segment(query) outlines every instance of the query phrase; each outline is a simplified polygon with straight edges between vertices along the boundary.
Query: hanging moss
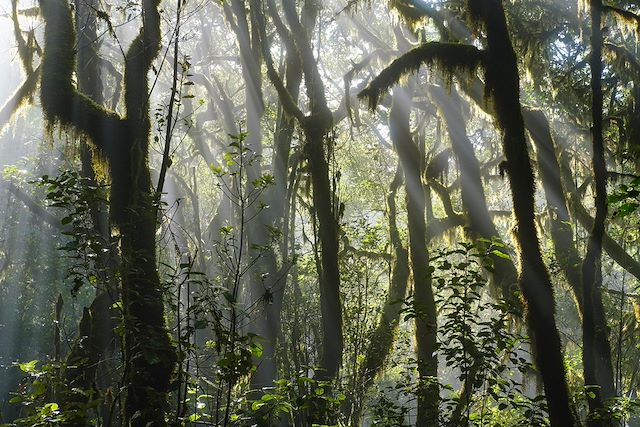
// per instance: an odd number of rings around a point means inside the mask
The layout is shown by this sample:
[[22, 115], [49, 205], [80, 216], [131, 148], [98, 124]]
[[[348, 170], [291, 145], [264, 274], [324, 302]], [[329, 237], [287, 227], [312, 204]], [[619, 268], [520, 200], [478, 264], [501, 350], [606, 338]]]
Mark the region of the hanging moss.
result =
[[[44, 42], [45, 47], [41, 66], [42, 74], [40, 93], [42, 108], [50, 132], [55, 125], [60, 125], [62, 130], [81, 133], [89, 137], [98, 155], [108, 161], [111, 176], [117, 180], [126, 175], [122, 173], [125, 166], [127, 149], [123, 147], [128, 141], [129, 124], [115, 113], [107, 110], [78, 91], [72, 83], [72, 77], [75, 67], [75, 50], [76, 38], [71, 11], [66, 1], [62, 0], [41, 1], [41, 11], [46, 23]], [[112, 213], [115, 218], [124, 216], [125, 197], [114, 195], [121, 193], [120, 188], [124, 188], [128, 193], [130, 186], [123, 182], [121, 186], [112, 186]]]
[[610, 64], [616, 68], [625, 71], [631, 72], [637, 79], [640, 74], [640, 63], [633, 53], [624, 47], [610, 43], [603, 43], [603, 54]]
[[160, 49], [160, 18], [157, 0], [143, 0], [142, 5], [143, 26], [126, 54], [125, 85], [126, 118], [122, 118], [94, 102], [75, 88], [71, 78], [75, 67], [75, 35], [72, 14], [66, 0], [41, 0], [42, 13], [45, 20], [45, 51], [42, 64], [41, 102], [44, 114], [49, 126], [60, 125], [63, 130], [82, 133], [89, 137], [100, 155], [107, 159], [112, 182], [110, 204], [112, 221], [120, 228], [122, 261], [121, 279], [124, 322], [124, 352], [127, 362], [124, 376], [127, 387], [123, 408], [123, 424], [135, 426], [164, 426], [167, 397], [177, 356], [169, 338], [164, 320], [163, 292], [157, 272], [155, 236], [157, 213], [147, 160], [150, 131], [148, 73]]
[[604, 14], [611, 15], [615, 20], [618, 26], [620, 26], [622, 31], [626, 33], [632, 33], [636, 39], [640, 30], [640, 16], [632, 12], [616, 7], [608, 5], [603, 5], [601, 10]]
[[0, 109], [0, 130], [10, 121], [13, 116], [20, 108], [24, 104], [31, 98], [36, 89], [40, 74], [40, 67], [38, 67], [29, 74], [23, 83]]
[[450, 77], [458, 73], [462, 73], [472, 75], [478, 68], [483, 66], [485, 59], [485, 53], [474, 46], [470, 45], [452, 43], [430, 42], [411, 50], [395, 60], [378, 75], [357, 97], [368, 100], [369, 108], [373, 110], [378, 104], [381, 95], [391, 87], [399, 82], [401, 78], [418, 70], [423, 63], [435, 68]]
[[[347, 115], [351, 124], [354, 124], [354, 112], [351, 103], [351, 85], [353, 78], [361, 72], [366, 66], [370, 65], [372, 61], [377, 60], [379, 61], [381, 58], [389, 56], [391, 50], [385, 49], [376, 49], [365, 57], [362, 61], [353, 64], [353, 66], [344, 76], [345, 104]], [[358, 110], [355, 111], [356, 117], [356, 125], [359, 125]]]
[[45, 50], [41, 67], [43, 76], [41, 83], [41, 100], [44, 116], [50, 125], [59, 124], [64, 127], [73, 128], [88, 135], [107, 158], [114, 147], [107, 147], [105, 143], [106, 139], [113, 140], [113, 132], [122, 133], [117, 129], [122, 126], [121, 119], [117, 114], [106, 110], [76, 90], [72, 82], [72, 77], [75, 66], [75, 47], [76, 39], [71, 12], [67, 3], [62, 0], [49, 0], [41, 2], [41, 9], [47, 24], [45, 34]]
[[398, 0], [391, 0], [389, 3], [390, 8], [394, 9], [400, 16], [404, 20], [411, 31], [415, 31], [420, 24], [424, 22], [425, 18], [424, 12], [412, 4], [408, 4], [407, 2]]

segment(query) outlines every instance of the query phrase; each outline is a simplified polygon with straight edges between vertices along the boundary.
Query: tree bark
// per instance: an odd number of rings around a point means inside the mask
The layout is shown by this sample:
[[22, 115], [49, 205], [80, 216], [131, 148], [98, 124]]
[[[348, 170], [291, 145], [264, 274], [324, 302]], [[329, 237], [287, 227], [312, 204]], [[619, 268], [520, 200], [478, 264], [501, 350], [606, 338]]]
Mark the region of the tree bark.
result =
[[[286, 28], [279, 16], [273, 1], [268, 1], [268, 8], [277, 30], [290, 52], [297, 52], [300, 62], [305, 84], [310, 113], [306, 116], [302, 113], [292, 95], [286, 88], [274, 67], [263, 22], [258, 22], [262, 49], [269, 77], [277, 91], [284, 110], [297, 120], [305, 135], [304, 153], [306, 158], [313, 191], [314, 214], [317, 218], [320, 249], [321, 256], [318, 271], [320, 286], [320, 302], [322, 317], [323, 333], [319, 379], [330, 380], [337, 376], [342, 360], [343, 341], [342, 320], [342, 308], [340, 296], [340, 273], [338, 263], [338, 220], [335, 208], [336, 203], [330, 180], [328, 157], [332, 149], [329, 133], [333, 126], [333, 116], [328, 107], [323, 84], [313, 52], [308, 34], [301, 23], [293, 2], [283, 2], [283, 11], [290, 28]], [[306, 28], [313, 27], [317, 11], [317, 5], [309, 0], [303, 7]]]
[[535, 223], [534, 206], [534, 176], [529, 157], [525, 136], [525, 131], [519, 99], [520, 90], [517, 59], [511, 43], [501, 0], [473, 0], [469, 3], [471, 15], [483, 23], [486, 31], [487, 55], [485, 72], [488, 91], [494, 103], [496, 121], [503, 134], [503, 144], [512, 192], [513, 206], [516, 223], [514, 233], [519, 249], [520, 274], [519, 282], [527, 307], [527, 321], [535, 336], [534, 340], [536, 364], [542, 376], [552, 426], [573, 426], [575, 422], [571, 413], [561, 343], [555, 320], [555, 310], [553, 290], [549, 275], [541, 255]]
[[[465, 121], [461, 111], [461, 100], [454, 87], [450, 88], [449, 96], [446, 95], [443, 88], [438, 86], [430, 86], [430, 92], [440, 111], [445, 121], [452, 148], [458, 162], [461, 175], [460, 184], [462, 202], [468, 226], [474, 242], [482, 252], [489, 248], [487, 241], [503, 244], [489, 213], [487, 206], [480, 167], [472, 145], [466, 133]], [[519, 313], [523, 311], [522, 303], [516, 295], [517, 285], [517, 272], [512, 260], [501, 257], [492, 252], [489, 255], [493, 263], [492, 277], [494, 286], [501, 292], [503, 298], [508, 301], [513, 310]]]
[[588, 240], [586, 253], [582, 264], [583, 318], [583, 368], [585, 385], [588, 389], [587, 398], [589, 409], [587, 425], [592, 427], [610, 425], [611, 421], [607, 420], [603, 412], [605, 400], [614, 396], [613, 373], [608, 333], [601, 294], [602, 280], [601, 261], [602, 247], [607, 211], [607, 193], [606, 189], [607, 175], [605, 159], [603, 134], [602, 53], [602, 0], [590, 0], [591, 22], [591, 54], [589, 58], [591, 73], [592, 118], [592, 166], [594, 175], [595, 199], [596, 213]]
[[523, 110], [523, 118], [532, 140], [536, 147], [536, 160], [547, 203], [547, 210], [551, 227], [551, 234], [555, 256], [574, 295], [578, 311], [582, 316], [583, 308], [582, 288], [580, 267], [581, 259], [576, 247], [564, 190], [562, 184], [560, 167], [555, 150], [548, 120], [542, 111]]
[[126, 119], [104, 109], [73, 87], [74, 49], [75, 41], [73, 19], [67, 3], [61, 0], [41, 0], [41, 11], [45, 20], [44, 55], [42, 66], [41, 100], [45, 118], [51, 126], [58, 124], [84, 134], [91, 139], [97, 150], [108, 162], [112, 182], [110, 200], [112, 217], [121, 234], [122, 264], [121, 268], [124, 321], [124, 347], [125, 361], [124, 374], [126, 393], [123, 415], [123, 422], [133, 426], [166, 425], [165, 417], [170, 379], [176, 363], [175, 349], [170, 343], [164, 319], [163, 293], [156, 267], [155, 239], [156, 223], [156, 203], [150, 180], [148, 154], [150, 125], [147, 102], [149, 89], [147, 74], [160, 49], [160, 18], [157, 0], [143, 0], [143, 23], [139, 34], [133, 41], [126, 55], [125, 86]]
[[415, 318], [418, 368], [419, 375], [417, 425], [424, 426], [437, 426], [439, 419], [439, 397], [437, 347], [437, 316], [434, 296], [431, 284], [431, 272], [429, 266], [429, 253], [426, 238], [426, 201], [421, 178], [422, 174], [421, 155], [410, 131], [411, 96], [409, 90], [396, 85], [389, 115], [389, 128], [392, 141], [404, 171], [409, 235], [409, 253], [414, 292], [414, 308], [419, 313]]
[[403, 181], [402, 167], [398, 165], [395, 176], [390, 186], [387, 199], [390, 240], [393, 253], [393, 264], [389, 286], [386, 299], [376, 327], [372, 334], [365, 352], [365, 359], [360, 369], [359, 374], [362, 380], [362, 390], [353, 390], [354, 396], [352, 396], [353, 408], [351, 416], [352, 425], [360, 425], [362, 413], [362, 402], [366, 393], [371, 386], [375, 378], [383, 369], [384, 363], [392, 349], [394, 343], [402, 306], [399, 302], [406, 297], [409, 276], [410, 274], [408, 250], [403, 244], [397, 225], [397, 211], [395, 199], [397, 192]]

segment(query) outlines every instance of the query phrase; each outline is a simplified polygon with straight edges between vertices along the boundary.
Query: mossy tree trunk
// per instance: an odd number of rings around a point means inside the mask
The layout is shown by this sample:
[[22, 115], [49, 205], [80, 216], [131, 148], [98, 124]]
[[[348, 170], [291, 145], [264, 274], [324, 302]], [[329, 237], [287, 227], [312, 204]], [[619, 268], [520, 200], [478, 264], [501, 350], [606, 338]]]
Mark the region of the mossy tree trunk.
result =
[[[343, 341], [342, 320], [342, 308], [340, 294], [340, 274], [338, 262], [338, 221], [336, 209], [336, 202], [329, 171], [329, 157], [333, 149], [331, 139], [329, 134], [333, 126], [333, 115], [328, 107], [324, 87], [306, 28], [313, 28], [319, 7], [312, 1], [305, 2], [301, 20], [293, 2], [284, 2], [283, 11], [288, 28], [280, 17], [274, 1], [267, 1], [269, 14], [279, 35], [287, 47], [288, 54], [296, 52], [299, 58], [309, 106], [309, 114], [305, 115], [298, 107], [295, 99], [285, 86], [273, 63], [267, 38], [264, 20], [258, 19], [262, 51], [270, 80], [277, 90], [282, 106], [286, 113], [295, 118], [305, 135], [304, 153], [313, 190], [312, 196], [314, 209], [313, 215], [317, 218], [320, 261], [317, 265], [320, 285], [320, 303], [322, 318], [322, 342], [318, 380], [331, 380], [336, 378], [342, 362]], [[325, 415], [320, 409], [316, 422], [320, 422]]]
[[413, 280], [414, 298], [414, 307], [419, 315], [415, 318], [418, 368], [419, 373], [417, 426], [437, 426], [439, 418], [439, 397], [437, 347], [437, 315], [429, 265], [429, 253], [426, 238], [426, 201], [422, 181], [422, 156], [410, 131], [411, 95], [408, 89], [396, 85], [389, 115], [389, 127], [391, 139], [404, 171], [409, 235], [409, 255]]
[[[480, 250], [489, 250], [489, 242], [503, 243], [491, 218], [487, 205], [479, 163], [470, 140], [466, 133], [466, 127], [461, 108], [461, 100], [456, 90], [452, 87], [449, 94], [445, 94], [445, 90], [440, 86], [430, 86], [430, 93], [444, 119], [454, 155], [455, 155], [461, 172], [460, 180], [461, 198], [466, 219], [473, 241]], [[494, 286], [510, 304], [513, 310], [520, 313], [523, 309], [521, 301], [516, 297], [517, 283], [517, 272], [512, 260], [499, 256], [491, 251], [490, 255], [493, 265], [492, 278]], [[506, 252], [505, 248], [497, 248], [502, 252]]]
[[494, 103], [496, 121], [503, 133], [503, 147], [508, 166], [508, 174], [512, 191], [513, 209], [516, 223], [514, 233], [519, 249], [520, 274], [519, 282], [527, 307], [527, 321], [534, 334], [535, 360], [542, 376], [552, 426], [573, 426], [575, 422], [571, 413], [560, 337], [556, 326], [553, 287], [540, 250], [535, 222], [534, 203], [535, 184], [527, 146], [519, 96], [520, 90], [517, 58], [511, 43], [501, 0], [470, 0], [469, 5], [471, 14], [485, 27], [487, 43], [485, 69], [488, 91]]
[[[280, 329], [280, 318], [286, 282], [286, 273], [288, 261], [285, 253], [279, 265], [274, 238], [272, 230], [283, 227], [287, 194], [287, 176], [290, 147], [295, 121], [279, 111], [276, 126], [273, 172], [275, 184], [262, 192], [261, 200], [268, 208], [260, 210], [260, 203], [255, 203], [249, 216], [253, 218], [248, 225], [248, 245], [252, 268], [250, 274], [252, 304], [259, 301], [266, 301], [259, 304], [258, 320], [253, 323], [253, 332], [260, 336], [263, 349], [262, 357], [256, 361], [257, 367], [251, 378], [251, 388], [256, 390], [273, 385], [273, 381], [277, 379], [276, 346]], [[226, 10], [228, 20], [232, 21], [232, 28], [237, 35], [245, 85], [247, 119], [247, 147], [256, 154], [261, 155], [262, 151], [261, 130], [261, 120], [263, 115], [262, 82], [262, 52], [260, 47], [259, 26], [257, 20], [263, 17], [262, 5], [256, 1], [250, 0], [248, 14], [243, 1], [234, 0]], [[288, 52], [286, 62], [286, 87], [293, 98], [297, 101], [302, 74], [299, 66], [299, 62], [296, 52]], [[254, 188], [252, 183], [262, 174], [261, 162], [257, 160], [248, 167], [248, 193], [262, 190]], [[286, 230], [282, 230], [283, 239], [287, 239]]]
[[[98, 197], [89, 205], [94, 231], [101, 240], [100, 247], [108, 250], [99, 253], [96, 259], [96, 270], [98, 278], [96, 296], [90, 306], [84, 310], [77, 334], [77, 338], [66, 359], [67, 368], [65, 374], [68, 389], [63, 406], [71, 405], [64, 410], [76, 409], [74, 418], [68, 422], [80, 426], [85, 425], [87, 412], [83, 407], [93, 399], [102, 399], [97, 395], [99, 382], [108, 383], [110, 379], [105, 376], [96, 379], [96, 373], [103, 367], [104, 359], [110, 347], [115, 347], [118, 338], [114, 331], [113, 311], [112, 307], [118, 296], [116, 273], [117, 263], [113, 249], [108, 217], [108, 208]], [[77, 67], [78, 89], [99, 105], [103, 104], [102, 83], [100, 79], [99, 59], [94, 42], [97, 38], [96, 25], [96, 4], [77, 0], [75, 4], [78, 40]], [[85, 140], [81, 138], [80, 155], [82, 175], [95, 184], [96, 180], [91, 151]], [[107, 403], [101, 407], [104, 423], [108, 423], [110, 409]]]
[[562, 184], [560, 167], [555, 150], [548, 120], [542, 111], [523, 110], [523, 118], [532, 140], [536, 147], [536, 157], [539, 173], [547, 203], [547, 211], [551, 227], [551, 235], [556, 259], [560, 266], [569, 285], [573, 292], [579, 314], [583, 312], [580, 264], [581, 260], [576, 247], [564, 190]]
[[[18, 4], [18, 0], [11, 0], [11, 18], [13, 25], [13, 33], [16, 43], [19, 58], [26, 75], [25, 81], [21, 84], [7, 101], [0, 108], [0, 131], [7, 124], [22, 104], [26, 102], [31, 102], [39, 80], [40, 72], [40, 66], [33, 68], [33, 59], [36, 52], [34, 29], [25, 32], [21, 27], [19, 17]], [[27, 39], [23, 36], [28, 33]]]
[[108, 164], [112, 181], [110, 203], [112, 219], [120, 231], [122, 293], [124, 324], [125, 385], [126, 393], [123, 414], [123, 424], [135, 426], [164, 425], [169, 386], [176, 359], [175, 349], [170, 343], [164, 320], [163, 293], [156, 266], [155, 238], [157, 209], [148, 166], [148, 153], [150, 125], [148, 110], [149, 91], [147, 74], [160, 48], [160, 19], [157, 0], [143, 0], [143, 22], [139, 34], [133, 41], [126, 55], [125, 92], [126, 119], [104, 109], [76, 89], [72, 82], [75, 59], [75, 43], [74, 22], [68, 4], [62, 0], [40, 0], [41, 11], [45, 21], [44, 56], [42, 66], [41, 101], [45, 117], [51, 126], [56, 124], [87, 136]]
[[591, 26], [591, 54], [589, 58], [591, 73], [592, 118], [592, 165], [594, 176], [595, 198], [595, 216], [589, 237], [585, 256], [582, 264], [583, 318], [583, 372], [585, 385], [588, 389], [587, 398], [589, 407], [588, 426], [610, 425], [611, 421], [606, 418], [603, 412], [604, 400], [614, 396], [613, 374], [608, 333], [601, 294], [602, 280], [601, 262], [603, 238], [607, 213], [607, 193], [606, 189], [607, 177], [603, 131], [602, 54], [602, 0], [590, 0]]

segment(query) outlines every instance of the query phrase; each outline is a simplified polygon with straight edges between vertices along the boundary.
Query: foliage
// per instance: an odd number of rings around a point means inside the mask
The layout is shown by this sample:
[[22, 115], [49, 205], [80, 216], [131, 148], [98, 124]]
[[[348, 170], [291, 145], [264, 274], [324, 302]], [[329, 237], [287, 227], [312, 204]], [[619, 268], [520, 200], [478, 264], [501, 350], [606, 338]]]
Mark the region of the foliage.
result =
[[[33, 360], [25, 363], [17, 363], [13, 366], [23, 373], [24, 377], [19, 389], [9, 401], [9, 403], [18, 404], [22, 407], [22, 416], [15, 420], [13, 424], [6, 424], [6, 426], [30, 426], [34, 427], [47, 426], [66, 426], [75, 413], [63, 411], [56, 401], [56, 397], [66, 386], [60, 375], [61, 365], [56, 362], [46, 364], [38, 368], [39, 361]], [[94, 401], [81, 410], [88, 410], [98, 402]]]
[[92, 214], [92, 209], [105, 205], [105, 186], [97, 184], [89, 178], [81, 176], [79, 172], [67, 169], [61, 171], [59, 175], [55, 177], [44, 175], [36, 184], [46, 188], [47, 193], [46, 198], [50, 206], [62, 210], [65, 214], [60, 220], [61, 225], [66, 227], [62, 234], [69, 237], [69, 241], [59, 248], [71, 259], [72, 265], [68, 271], [68, 277], [74, 285], [71, 291], [72, 295], [76, 295], [82, 287], [87, 285], [95, 287], [98, 281], [98, 276], [105, 274], [97, 260], [112, 250], [113, 243], [106, 240], [103, 234], [96, 228]]
[[[439, 384], [441, 425], [506, 426], [549, 425], [522, 322], [488, 285], [500, 262], [513, 263], [514, 244], [508, 182], [499, 178], [506, 169], [490, 102], [483, 99], [484, 72], [491, 63], [489, 24], [478, 25], [469, 6], [501, 4], [507, 14], [507, 36], [517, 55], [521, 86], [520, 102], [548, 116], [561, 174], [553, 196], [536, 194], [535, 219], [543, 249], [557, 243], [548, 225], [557, 219], [558, 201], [570, 200], [563, 224], [575, 238], [565, 239], [581, 254], [590, 228], [592, 170], [588, 145], [591, 115], [589, 16], [572, 2], [446, 2], [393, 0], [389, 4], [351, 1], [293, 2], [162, 2], [162, 15], [141, 13], [159, 2], [118, 0], [111, 6], [88, 0], [93, 15], [82, 24], [80, 11], [60, 0], [42, 1], [42, 10], [17, 0], [11, 3], [16, 42], [26, 78], [9, 71], [4, 90], [9, 100], [0, 111], [0, 143], [0, 332], [0, 369], [19, 359], [0, 379], [0, 391], [15, 404], [1, 406], [0, 421], [20, 425], [67, 425], [82, 411], [92, 426], [103, 422], [102, 404], [114, 412], [114, 425], [131, 384], [121, 383], [103, 393], [128, 365], [127, 355], [100, 353], [100, 372], [92, 379], [101, 395], [66, 384], [64, 356], [76, 336], [87, 332], [83, 308], [104, 284], [122, 288], [119, 268], [107, 268], [101, 258], [114, 257], [123, 246], [119, 229], [97, 231], [95, 207], [108, 205], [107, 188], [78, 173], [77, 142], [92, 139], [96, 154], [108, 161], [109, 182], [122, 184], [121, 207], [139, 174], [126, 174], [131, 164], [166, 173], [166, 186], [156, 189], [145, 181], [143, 190], [158, 210], [156, 239], [160, 280], [158, 319], [165, 318], [179, 362], [171, 380], [166, 422], [175, 425], [275, 425], [280, 421], [303, 427], [318, 421], [345, 425], [404, 426], [413, 425], [421, 385]], [[606, 402], [605, 414], [630, 425], [638, 421], [638, 309], [637, 215], [640, 204], [640, 120], [637, 49], [638, 5], [614, 0], [604, 6], [602, 73], [607, 164], [613, 190], [608, 199], [614, 220], [606, 224], [602, 290], [619, 396]], [[413, 327], [426, 311], [412, 296], [389, 306], [397, 255], [393, 245], [410, 247], [405, 193], [424, 191], [432, 280], [438, 312], [438, 377], [419, 378]], [[321, 233], [328, 229], [317, 221], [309, 148], [307, 137], [330, 123], [330, 147], [316, 150], [329, 164], [328, 182], [339, 243], [339, 313], [323, 311]], [[561, 260], [549, 255], [543, 262], [552, 269], [557, 315], [573, 410], [582, 423], [592, 389], [584, 387], [580, 309], [568, 293]], [[391, 116], [383, 95], [410, 74], [415, 75], [408, 122], [423, 173], [419, 188], [403, 188], [403, 171], [389, 142]], [[442, 155], [460, 130], [467, 134], [479, 167], [487, 208], [497, 238], [477, 246], [451, 243], [481, 235], [461, 194], [462, 183], [470, 176], [460, 158]], [[333, 314], [343, 316], [342, 366], [331, 381], [320, 380], [325, 319]], [[104, 103], [95, 103], [82, 93], [82, 27], [96, 27], [91, 42], [99, 75], [86, 76], [99, 84]], [[451, 130], [429, 87], [454, 84], [463, 112]], [[374, 332], [388, 320], [389, 344], [379, 351], [379, 376], [367, 378], [363, 371]], [[176, 38], [176, 51], [165, 47], [155, 61], [140, 53], [145, 35], [154, 49]], [[274, 368], [266, 387], [252, 385], [272, 349]], [[87, 397], [80, 407], [65, 406], [65, 392]], [[136, 137], [130, 125], [158, 105]], [[375, 114], [358, 111], [355, 94], [377, 109]], [[52, 309], [60, 292], [66, 297], [58, 320]], [[138, 211], [105, 212], [99, 214], [123, 220]], [[35, 188], [25, 188], [25, 176], [41, 176]], [[124, 302], [117, 297], [111, 315], [123, 315]], [[115, 341], [134, 331], [119, 323]], [[136, 21], [150, 20], [146, 31], [135, 34]], [[320, 110], [326, 119], [318, 129], [311, 125]], [[33, 100], [41, 76], [42, 103]], [[255, 331], [272, 327], [273, 340]], [[442, 173], [428, 174], [438, 158]], [[20, 107], [27, 115], [8, 122]], [[170, 69], [171, 62], [182, 68], [179, 78]]]
[[609, 195], [608, 202], [616, 207], [612, 215], [615, 217], [623, 218], [628, 216], [637, 211], [638, 207], [640, 207], [640, 177], [632, 180], [627, 184], [622, 184], [617, 188], [615, 192]]
[[[440, 316], [438, 352], [444, 360], [447, 371], [445, 378], [451, 376], [455, 381], [440, 383], [440, 387], [449, 393], [443, 401], [442, 425], [459, 424], [461, 418], [473, 426], [492, 426], [500, 419], [500, 425], [522, 426], [535, 425], [546, 425], [544, 400], [542, 396], [528, 397], [523, 384], [524, 380], [533, 370], [527, 350], [528, 339], [507, 327], [513, 314], [505, 301], [492, 302], [487, 300], [482, 291], [488, 286], [487, 278], [482, 275], [482, 266], [491, 263], [490, 254], [496, 250], [491, 248], [486, 252], [479, 252], [472, 244], [460, 243], [458, 249], [441, 250], [432, 257], [432, 271], [436, 292], [436, 302]], [[405, 321], [423, 315], [422, 308], [409, 297], [404, 303], [403, 313]], [[454, 391], [454, 384], [461, 386], [459, 391]]]

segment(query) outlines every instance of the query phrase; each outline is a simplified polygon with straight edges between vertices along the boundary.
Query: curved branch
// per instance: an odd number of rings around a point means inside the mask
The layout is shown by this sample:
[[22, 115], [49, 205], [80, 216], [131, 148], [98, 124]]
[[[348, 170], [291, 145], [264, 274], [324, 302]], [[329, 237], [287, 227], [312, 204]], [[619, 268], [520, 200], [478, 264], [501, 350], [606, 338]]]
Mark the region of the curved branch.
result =
[[[286, 114], [295, 117], [301, 124], [305, 119], [305, 115], [298, 107], [296, 102], [293, 98], [291, 94], [287, 89], [282, 79], [276, 70], [273, 62], [273, 58], [269, 49], [269, 42], [266, 35], [265, 23], [263, 19], [257, 19], [256, 21], [258, 25], [258, 32], [260, 40], [260, 45], [267, 69], [267, 75], [278, 93], [279, 99]], [[272, 5], [269, 3], [270, 11], [271, 12]], [[275, 12], [271, 14], [278, 15]]]
[[0, 109], [0, 131], [7, 124], [18, 110], [22, 104], [30, 99], [37, 88], [37, 84], [40, 76], [40, 66], [39, 66], [29, 74], [28, 74], [26, 79], [22, 84], [6, 102]]
[[121, 134], [123, 130], [123, 120], [115, 113], [107, 110], [94, 102], [76, 89], [72, 82], [75, 60], [75, 51], [73, 47], [76, 43], [71, 11], [67, 3], [62, 0], [41, 0], [41, 10], [46, 24], [44, 42], [45, 46], [42, 64], [41, 94], [41, 102], [45, 118], [50, 125], [58, 123], [63, 126], [70, 126], [86, 134], [105, 157], [109, 159], [113, 153], [114, 147], [108, 147], [107, 140], [119, 140], [109, 137], [114, 134]]
[[359, 93], [358, 98], [367, 99], [371, 110], [375, 109], [379, 102], [381, 95], [398, 82], [403, 76], [417, 71], [422, 64], [432, 65], [449, 76], [458, 72], [462, 72], [472, 75], [479, 67], [483, 67], [485, 60], [485, 52], [471, 45], [453, 43], [431, 42], [413, 49], [396, 59], [379, 74], [364, 90]]

